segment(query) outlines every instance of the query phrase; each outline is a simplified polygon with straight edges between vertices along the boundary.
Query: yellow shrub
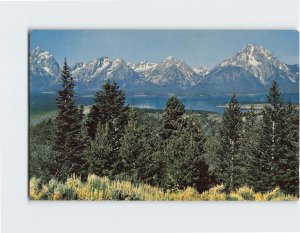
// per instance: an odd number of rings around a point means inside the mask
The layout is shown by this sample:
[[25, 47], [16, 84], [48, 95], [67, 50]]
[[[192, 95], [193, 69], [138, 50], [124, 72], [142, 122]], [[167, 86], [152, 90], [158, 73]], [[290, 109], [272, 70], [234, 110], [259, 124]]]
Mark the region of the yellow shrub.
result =
[[259, 193], [255, 193], [254, 196], [256, 201], [266, 201], [264, 195], [262, 193], [258, 192]]
[[204, 192], [200, 195], [201, 199], [202, 200], [206, 200], [221, 201], [226, 200], [226, 193], [224, 191], [224, 185], [218, 185], [210, 189], [209, 190]]
[[239, 194], [235, 192], [229, 194], [229, 198], [227, 199], [234, 201], [244, 201], [243, 197]]
[[276, 187], [275, 189], [271, 191], [264, 194], [264, 199], [268, 201], [294, 201], [298, 200], [298, 197], [297, 197], [290, 195], [286, 195], [280, 191], [279, 187]]
[[247, 186], [242, 186], [244, 187], [241, 187], [234, 192], [231, 192], [229, 195], [229, 200], [235, 200], [239, 201], [250, 200], [255, 200], [255, 193], [252, 188], [251, 188]]
[[79, 186], [81, 185], [81, 181], [78, 177], [77, 179], [73, 174], [73, 176], [67, 179], [66, 183], [65, 183], [68, 188], [71, 189], [75, 189]]
[[42, 194], [39, 189], [39, 183], [40, 181], [34, 177], [30, 180], [29, 191], [30, 199], [36, 200], [40, 200], [42, 195]]
[[245, 186], [240, 188], [233, 192], [227, 194], [225, 191], [224, 185], [218, 185], [200, 194], [196, 189], [189, 187], [183, 190], [164, 190], [161, 188], [145, 184], [132, 184], [130, 181], [110, 180], [106, 177], [99, 177], [91, 173], [88, 177], [86, 182], [82, 182], [80, 178], [73, 176], [69, 177], [65, 183], [59, 182], [54, 179], [50, 180], [47, 184], [41, 184], [40, 180], [34, 177], [30, 179], [29, 191], [30, 199], [37, 200], [45, 199], [46, 200], [145, 200], [176, 201], [191, 200], [189, 201], [202, 200], [220, 201], [229, 200], [233, 200], [237, 201], [250, 200], [266, 201], [273, 200], [279, 201], [286, 200], [297, 200], [297, 197], [283, 194], [278, 187], [268, 193], [255, 193], [252, 188]]
[[52, 200], [60, 200], [61, 198], [61, 192], [59, 190], [55, 190], [52, 196]]

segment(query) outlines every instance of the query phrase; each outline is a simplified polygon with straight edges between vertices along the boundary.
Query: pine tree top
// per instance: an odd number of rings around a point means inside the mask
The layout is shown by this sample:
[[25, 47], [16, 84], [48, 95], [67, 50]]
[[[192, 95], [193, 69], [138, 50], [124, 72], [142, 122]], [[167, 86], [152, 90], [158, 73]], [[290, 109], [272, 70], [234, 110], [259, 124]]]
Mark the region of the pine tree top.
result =
[[276, 81], [274, 80], [269, 90], [269, 93], [267, 97], [268, 101], [274, 109], [276, 109], [280, 108], [283, 104], [283, 98], [278, 85]]
[[166, 112], [170, 114], [174, 114], [178, 116], [179, 116], [183, 115], [185, 111], [185, 107], [181, 101], [180, 101], [176, 95], [175, 95], [171, 97], [170, 97], [167, 102], [166, 107]]

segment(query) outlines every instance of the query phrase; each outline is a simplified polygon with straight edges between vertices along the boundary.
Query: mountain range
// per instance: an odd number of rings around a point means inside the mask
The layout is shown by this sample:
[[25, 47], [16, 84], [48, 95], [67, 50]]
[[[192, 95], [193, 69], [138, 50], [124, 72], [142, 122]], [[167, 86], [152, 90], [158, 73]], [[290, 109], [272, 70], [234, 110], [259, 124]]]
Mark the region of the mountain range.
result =
[[[131, 94], [143, 94], [162, 95], [172, 93], [180, 95], [229, 94], [233, 92], [249, 94], [253, 93], [266, 92], [273, 80], [276, 80], [279, 84], [282, 92], [299, 92], [299, 64], [288, 65], [279, 61], [274, 54], [262, 46], [258, 45], [247, 44], [238, 52], [230, 58], [226, 59], [212, 69], [200, 66], [190, 66], [184, 61], [171, 56], [166, 58], [158, 63], [154, 63], [147, 61], [142, 61], [136, 64], [127, 62], [121, 58], [113, 59], [104, 56], [88, 62], [79, 62], [70, 67], [72, 76], [74, 77], [76, 84], [76, 91], [80, 93], [86, 93], [98, 91], [106, 80], [115, 80], [122, 89]], [[31, 51], [29, 56], [30, 92], [42, 92], [53, 91], [61, 88], [59, 80], [60, 66], [56, 59], [48, 52], [38, 47]]]

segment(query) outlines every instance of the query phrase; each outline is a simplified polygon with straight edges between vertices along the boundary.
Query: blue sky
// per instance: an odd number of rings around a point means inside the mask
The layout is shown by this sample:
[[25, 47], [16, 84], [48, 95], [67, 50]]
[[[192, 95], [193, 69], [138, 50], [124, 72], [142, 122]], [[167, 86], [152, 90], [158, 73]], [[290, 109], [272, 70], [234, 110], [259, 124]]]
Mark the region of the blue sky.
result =
[[158, 62], [169, 56], [173, 56], [177, 58], [185, 60], [189, 65], [199, 65], [208, 67], [212, 67], [218, 64], [224, 59], [231, 57], [245, 45], [249, 43], [262, 45], [271, 51], [282, 61], [288, 64], [293, 64], [298, 63], [299, 55], [299, 36], [297, 31], [287, 30], [201, 30], [34, 30], [30, 32], [30, 51], [38, 46], [42, 49], [48, 51], [61, 63], [64, 57], [68, 58], [69, 64], [73, 65], [75, 62], [84, 61], [89, 61], [102, 56], [107, 56], [113, 59], [120, 57], [129, 62], [136, 62], [145, 60], [153, 62]]

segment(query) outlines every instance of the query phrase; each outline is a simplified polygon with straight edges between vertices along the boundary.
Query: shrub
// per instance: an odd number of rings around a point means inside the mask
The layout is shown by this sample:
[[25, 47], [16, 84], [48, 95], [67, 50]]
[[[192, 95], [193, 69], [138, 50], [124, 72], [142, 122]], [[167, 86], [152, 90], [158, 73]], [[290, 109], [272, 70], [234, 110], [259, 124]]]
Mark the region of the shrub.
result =
[[226, 193], [224, 191], [225, 188], [223, 184], [222, 185], [218, 185], [212, 188], [207, 191], [206, 191], [201, 194], [200, 193], [201, 199], [202, 200], [208, 200], [221, 201], [226, 200]]
[[30, 179], [29, 191], [30, 193], [30, 199], [35, 200], [141, 200], [172, 201], [182, 201], [186, 200], [193, 201], [200, 200], [221, 201], [228, 200], [241, 201], [248, 200], [268, 201], [272, 200], [279, 201], [297, 200], [298, 197], [290, 195], [286, 195], [278, 188], [266, 193], [255, 193], [252, 188], [246, 186], [238, 188], [236, 191], [226, 194], [224, 185], [218, 185], [200, 194], [196, 189], [189, 187], [183, 190], [166, 190], [146, 184], [134, 184], [129, 181], [115, 180], [110, 180], [106, 177], [99, 177], [91, 173], [88, 177], [86, 182], [82, 182], [80, 178], [73, 176], [69, 177], [65, 183], [59, 182], [55, 179], [51, 179], [47, 184], [42, 184], [40, 180], [34, 177]]
[[255, 194], [252, 188], [251, 188], [247, 186], [243, 186], [236, 190], [236, 191], [229, 194], [229, 200], [235, 200], [240, 201], [247, 200], [247, 201], [251, 200], [255, 200]]

